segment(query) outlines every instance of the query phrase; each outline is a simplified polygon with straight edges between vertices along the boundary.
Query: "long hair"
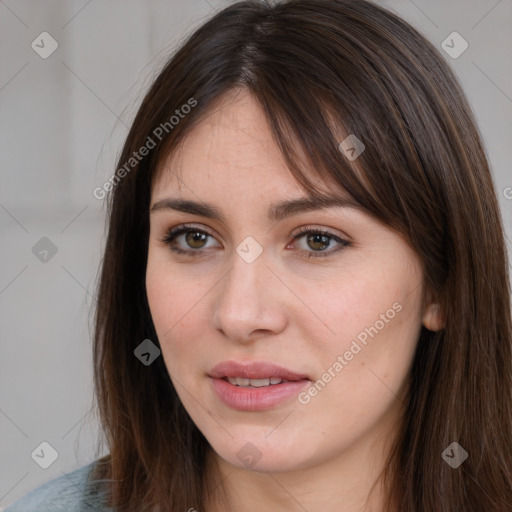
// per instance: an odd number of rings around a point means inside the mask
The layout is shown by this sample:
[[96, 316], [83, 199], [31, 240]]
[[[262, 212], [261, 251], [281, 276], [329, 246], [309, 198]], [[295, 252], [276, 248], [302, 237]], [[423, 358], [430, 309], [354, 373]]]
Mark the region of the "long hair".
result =
[[[443, 311], [444, 329], [434, 332], [422, 327], [410, 372], [404, 417], [382, 475], [387, 487], [386, 510], [414, 512], [506, 512], [512, 504], [512, 335], [509, 277], [502, 222], [487, 158], [475, 120], [458, 80], [436, 48], [406, 22], [382, 8], [364, 0], [294, 0], [270, 4], [262, 1], [237, 2], [217, 13], [190, 36], [161, 71], [144, 98], [130, 130], [108, 189], [108, 233], [99, 283], [94, 336], [94, 371], [95, 395], [109, 454], [99, 459], [91, 478], [108, 481], [108, 504], [121, 510], [203, 510], [206, 496], [218, 485], [205, 469], [210, 447], [181, 404], [161, 356], [146, 367], [133, 353], [146, 338], [159, 346], [145, 290], [151, 185], [162, 162], [225, 93], [236, 88], [247, 88], [263, 109], [274, 138], [297, 182], [312, 196], [323, 197], [305, 170], [345, 190], [372, 215], [404, 236], [421, 261], [426, 289], [435, 295]], [[365, 144], [365, 150], [353, 163], [339, 148], [341, 140], [352, 133]], [[467, 460], [456, 469], [446, 463], [441, 454], [455, 441], [469, 454]]]

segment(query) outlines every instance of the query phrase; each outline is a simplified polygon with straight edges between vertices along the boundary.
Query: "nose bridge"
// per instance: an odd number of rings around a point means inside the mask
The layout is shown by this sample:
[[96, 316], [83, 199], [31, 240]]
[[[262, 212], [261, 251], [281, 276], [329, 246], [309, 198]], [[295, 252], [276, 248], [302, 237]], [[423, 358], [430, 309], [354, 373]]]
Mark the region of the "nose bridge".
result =
[[280, 307], [271, 299], [272, 291], [267, 282], [271, 273], [267, 267], [267, 262], [261, 246], [253, 239], [245, 239], [236, 249], [232, 258], [232, 268], [226, 275], [219, 289], [215, 304], [214, 319], [215, 327], [223, 331], [226, 336], [241, 340], [247, 338], [254, 330], [278, 330], [283, 319], [276, 309]]
[[[232, 262], [232, 267], [226, 278], [222, 288], [221, 307], [227, 311], [232, 309], [236, 309], [238, 317], [249, 314], [253, 317], [257, 316], [260, 308], [261, 297], [259, 286], [264, 278], [263, 274], [268, 271], [265, 266], [264, 258], [261, 254], [253, 260], [244, 258], [244, 254], [240, 255], [240, 252], [247, 248], [241, 243], [233, 255]], [[250, 248], [245, 254], [250, 255]]]

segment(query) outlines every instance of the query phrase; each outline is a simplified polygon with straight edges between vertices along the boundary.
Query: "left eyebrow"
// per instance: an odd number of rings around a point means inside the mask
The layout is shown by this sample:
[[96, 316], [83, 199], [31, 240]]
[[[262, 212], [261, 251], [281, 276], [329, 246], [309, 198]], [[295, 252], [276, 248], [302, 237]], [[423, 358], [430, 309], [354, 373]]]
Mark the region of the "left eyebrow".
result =
[[[294, 215], [304, 212], [336, 207], [341, 208], [345, 208], [362, 209], [361, 205], [348, 198], [342, 198], [338, 197], [319, 200], [305, 197], [283, 201], [270, 206], [267, 214], [268, 220], [276, 222]], [[155, 212], [161, 210], [170, 209], [214, 219], [226, 225], [226, 220], [221, 210], [215, 206], [205, 202], [200, 202], [178, 198], [165, 198], [153, 204], [150, 211]]]

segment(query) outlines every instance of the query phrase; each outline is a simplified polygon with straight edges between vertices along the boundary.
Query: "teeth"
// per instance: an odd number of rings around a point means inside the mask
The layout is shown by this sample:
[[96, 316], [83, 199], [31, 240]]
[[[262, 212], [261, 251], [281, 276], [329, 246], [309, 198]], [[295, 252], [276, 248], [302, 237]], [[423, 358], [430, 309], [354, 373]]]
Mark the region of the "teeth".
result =
[[[260, 387], [269, 386], [270, 384], [270, 379], [268, 378], [264, 378], [262, 379], [249, 379], [248, 385], [255, 387]], [[244, 379], [244, 381], [246, 380], [248, 379]]]
[[274, 377], [259, 379], [251, 379], [235, 377], [227, 377], [228, 382], [234, 385], [242, 387], [263, 387], [278, 384], [284, 381], [280, 378]]

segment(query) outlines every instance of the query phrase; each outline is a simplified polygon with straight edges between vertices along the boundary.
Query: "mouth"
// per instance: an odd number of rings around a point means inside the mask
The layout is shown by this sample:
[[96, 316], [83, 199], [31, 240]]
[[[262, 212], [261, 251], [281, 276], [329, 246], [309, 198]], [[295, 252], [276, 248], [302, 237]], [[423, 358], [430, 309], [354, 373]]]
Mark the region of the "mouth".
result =
[[222, 379], [227, 379], [231, 384], [245, 387], [249, 385], [256, 387], [260, 387], [268, 385], [275, 385], [284, 382], [290, 382], [309, 379], [308, 375], [294, 372], [288, 369], [269, 362], [254, 362], [246, 365], [233, 361], [226, 361], [217, 365], [210, 371], [209, 376], [213, 378]]
[[285, 382], [292, 382], [278, 377], [273, 377], [257, 379], [251, 379], [240, 377], [225, 377], [224, 379], [228, 381], [230, 384], [235, 385], [239, 387], [243, 387], [258, 388], [276, 385]]
[[218, 398], [226, 405], [233, 409], [245, 411], [255, 411], [269, 409], [277, 406], [297, 395], [311, 380], [307, 375], [294, 372], [286, 368], [267, 362], [256, 362], [246, 365], [231, 361], [226, 361], [215, 366], [208, 375], [212, 382], [213, 388]]

